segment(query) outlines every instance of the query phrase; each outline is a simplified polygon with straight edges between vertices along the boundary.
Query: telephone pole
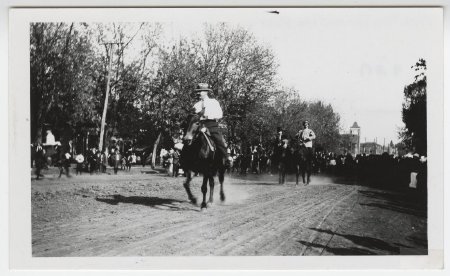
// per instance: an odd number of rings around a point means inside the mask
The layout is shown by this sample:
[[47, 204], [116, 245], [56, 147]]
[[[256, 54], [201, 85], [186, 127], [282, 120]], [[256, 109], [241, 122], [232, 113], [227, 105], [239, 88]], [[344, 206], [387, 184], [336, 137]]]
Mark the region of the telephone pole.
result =
[[123, 43], [113, 42], [104, 42], [106, 43], [101, 43], [101, 45], [105, 45], [107, 54], [108, 56], [108, 44], [110, 47], [109, 64], [108, 66], [107, 81], [105, 98], [103, 111], [102, 116], [100, 133], [99, 146], [99, 151], [103, 151], [104, 133], [105, 128], [106, 120], [107, 109], [109, 96], [110, 86], [111, 71], [113, 55], [113, 46], [116, 44], [121, 44]]

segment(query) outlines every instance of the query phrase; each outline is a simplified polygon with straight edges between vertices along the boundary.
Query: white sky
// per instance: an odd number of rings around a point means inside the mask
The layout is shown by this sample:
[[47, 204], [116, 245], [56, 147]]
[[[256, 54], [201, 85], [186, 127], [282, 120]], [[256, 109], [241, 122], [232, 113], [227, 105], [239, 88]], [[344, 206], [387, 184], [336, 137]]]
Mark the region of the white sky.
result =
[[170, 15], [164, 15], [162, 21], [173, 27], [164, 30], [176, 38], [181, 34], [187, 36], [200, 33], [203, 23], [226, 22], [246, 28], [254, 34], [258, 40], [273, 50], [279, 64], [279, 74], [283, 86], [295, 87], [305, 100], [321, 100], [331, 104], [341, 116], [341, 127], [346, 131], [356, 120], [360, 126], [362, 140], [372, 141], [376, 138], [381, 145], [385, 137], [387, 144], [390, 140], [397, 141], [397, 128], [402, 126], [401, 113], [404, 86], [413, 81], [414, 73], [410, 67], [420, 58], [429, 59], [436, 43], [436, 33], [433, 31], [439, 22], [432, 10], [414, 9], [312, 9], [276, 9], [281, 13], [277, 14], [266, 13], [269, 9], [180, 10]]

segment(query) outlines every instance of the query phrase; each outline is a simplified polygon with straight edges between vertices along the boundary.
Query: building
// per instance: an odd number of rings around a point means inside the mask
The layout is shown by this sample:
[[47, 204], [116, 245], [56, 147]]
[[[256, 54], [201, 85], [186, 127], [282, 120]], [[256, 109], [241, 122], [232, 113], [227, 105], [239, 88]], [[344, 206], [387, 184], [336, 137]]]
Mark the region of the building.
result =
[[372, 154], [382, 154], [383, 152], [383, 146], [378, 144], [375, 142], [367, 142], [365, 143], [361, 143], [360, 146], [361, 150], [361, 154], [367, 154], [365, 155]]
[[341, 138], [340, 149], [343, 154], [349, 153], [355, 156], [361, 152], [360, 147], [361, 128], [358, 126], [357, 122], [353, 122], [355, 123], [350, 127], [350, 129], [349, 133], [347, 133], [341, 134]]
[[379, 143], [373, 142], [361, 143], [361, 154], [381, 154], [385, 152], [389, 154], [390, 155], [397, 155], [398, 153], [398, 147], [391, 141], [387, 146], [378, 144]]

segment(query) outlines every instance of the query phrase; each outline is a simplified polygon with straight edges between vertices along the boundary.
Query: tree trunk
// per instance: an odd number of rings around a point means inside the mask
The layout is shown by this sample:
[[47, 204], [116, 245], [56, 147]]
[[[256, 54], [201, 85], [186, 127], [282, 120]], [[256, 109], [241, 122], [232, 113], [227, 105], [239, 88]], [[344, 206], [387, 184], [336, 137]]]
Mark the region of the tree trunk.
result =
[[43, 126], [40, 124], [39, 124], [36, 135], [35, 143], [38, 144], [42, 144], [42, 136]]
[[159, 144], [161, 139], [162, 133], [160, 132], [158, 136], [156, 141], [155, 142], [153, 147], [152, 160], [151, 166], [154, 170], [156, 161], [157, 148]]
[[103, 149], [104, 137], [104, 133], [106, 121], [106, 118], [108, 103], [109, 94], [110, 90], [110, 86], [111, 70], [112, 64], [113, 48], [113, 44], [111, 44], [109, 59], [109, 62], [107, 76], [107, 81], [105, 97], [104, 106], [102, 116], [100, 133], [99, 144], [99, 150], [102, 151]]

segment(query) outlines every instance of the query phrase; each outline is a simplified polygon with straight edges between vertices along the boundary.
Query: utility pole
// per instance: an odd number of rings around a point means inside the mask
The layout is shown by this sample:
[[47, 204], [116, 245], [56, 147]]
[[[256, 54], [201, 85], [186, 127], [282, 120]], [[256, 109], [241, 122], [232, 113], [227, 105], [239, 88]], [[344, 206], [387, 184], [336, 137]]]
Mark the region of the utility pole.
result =
[[99, 146], [99, 151], [103, 151], [103, 147], [104, 137], [106, 118], [108, 102], [109, 97], [111, 72], [112, 63], [113, 55], [113, 46], [116, 44], [120, 44], [122, 43], [114, 42], [106, 42], [100, 44], [105, 45], [108, 56], [108, 44], [110, 47], [109, 63], [108, 67], [107, 82], [105, 98], [103, 111], [102, 116], [100, 133]]

